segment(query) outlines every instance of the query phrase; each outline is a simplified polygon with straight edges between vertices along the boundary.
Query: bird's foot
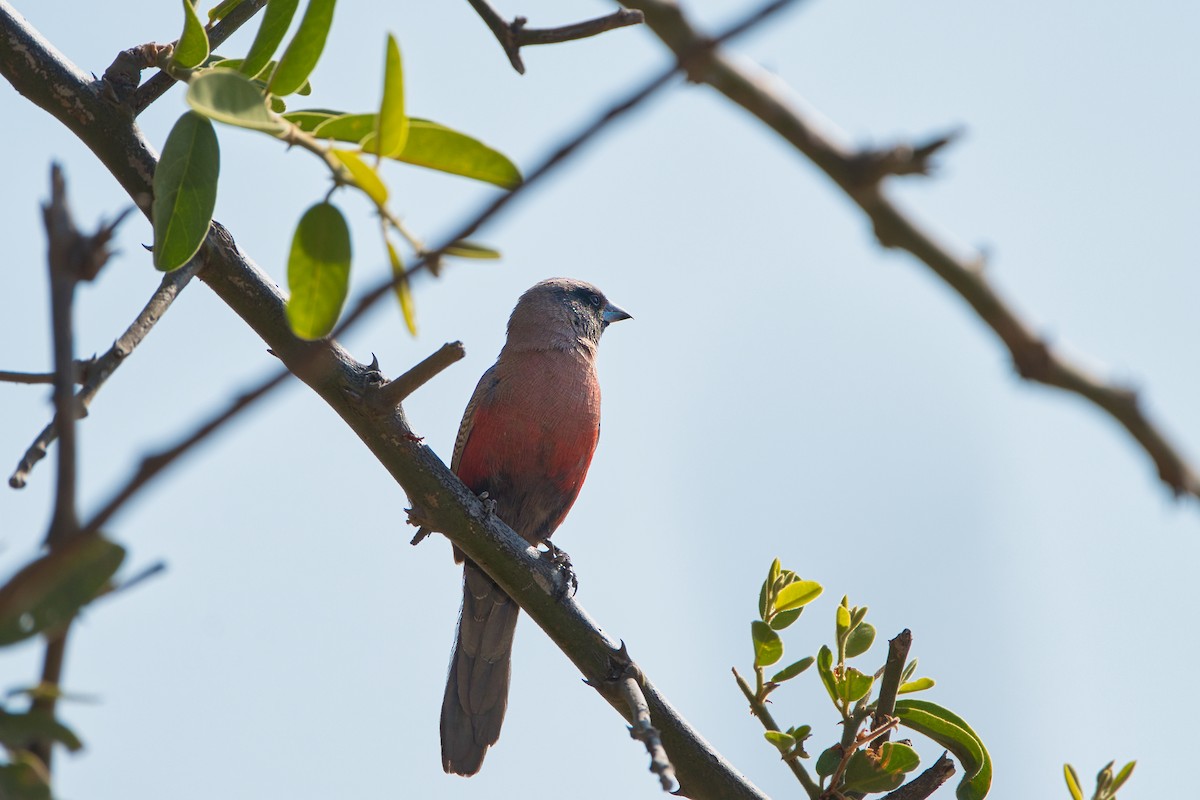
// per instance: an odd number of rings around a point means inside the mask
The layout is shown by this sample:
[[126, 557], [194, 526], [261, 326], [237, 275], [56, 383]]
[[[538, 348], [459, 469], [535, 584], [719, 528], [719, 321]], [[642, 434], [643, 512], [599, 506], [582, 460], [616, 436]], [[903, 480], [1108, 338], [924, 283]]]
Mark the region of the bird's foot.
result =
[[478, 496], [484, 507], [485, 515], [485, 519], [489, 519], [493, 517], [495, 513], [495, 509], [497, 504], [495, 500], [489, 497], [489, 493], [485, 491]]
[[418, 531], [410, 542], [411, 545], [417, 545], [432, 533], [432, 521], [424, 514], [423, 510], [414, 505], [413, 508], [405, 509], [408, 516], [407, 524], [418, 527]]
[[548, 540], [544, 542], [546, 549], [546, 556], [558, 571], [560, 578], [556, 591], [556, 598], [561, 599], [567, 596], [573, 596], [578, 590], [578, 579], [569, 556], [566, 552]]

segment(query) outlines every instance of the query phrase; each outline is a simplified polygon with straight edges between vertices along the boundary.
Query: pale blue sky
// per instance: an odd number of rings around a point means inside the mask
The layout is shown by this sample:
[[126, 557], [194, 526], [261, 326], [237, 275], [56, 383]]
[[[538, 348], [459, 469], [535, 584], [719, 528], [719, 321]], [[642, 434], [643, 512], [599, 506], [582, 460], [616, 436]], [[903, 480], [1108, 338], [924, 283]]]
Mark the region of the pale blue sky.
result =
[[[503, 262], [465, 262], [416, 288], [421, 334], [414, 343], [389, 306], [345, 341], [354, 354], [394, 375], [448, 340], [463, 339], [469, 354], [407, 404], [413, 427], [447, 458], [464, 403], [501, 345], [505, 319], [521, 290], [551, 274], [590, 279], [636, 318], [608, 332], [601, 351], [605, 428], [589, 481], [556, 541], [571, 553], [582, 581], [578, 598], [706, 737], [769, 795], [798, 795], [728, 674], [750, 664], [748, 629], [761, 579], [773, 556], [828, 590], [784, 640], [795, 658], [830, 640], [837, 597], [868, 605], [882, 638], [910, 626], [922, 671], [940, 682], [927, 696], [966, 717], [993, 752], [996, 797], [1064, 797], [1062, 761], [1090, 776], [1109, 758], [1140, 760], [1128, 797], [1173, 793], [1195, 737], [1177, 691], [1194, 677], [1200, 506], [1173, 503], [1146, 458], [1116, 425], [1077, 399], [1019, 382], [996, 339], [919, 263], [875, 247], [863, 216], [792, 149], [709, 89], [680, 84], [618, 126], [479, 237], [505, 251]], [[508, 721], [481, 774], [469, 781], [441, 774], [436, 722], [460, 585], [443, 539], [410, 549], [404, 495], [346, 428], [311, 392], [293, 385], [170, 474], [110, 526], [136, 566], [164, 558], [167, 575], [88, 614], [71, 641], [65, 688], [100, 699], [62, 709], [89, 749], [59, 762], [63, 798], [392, 797], [652, 798], [661, 795], [619, 719], [528, 619], [518, 634]], [[1199, 279], [1192, 232], [1200, 209], [1196, 90], [1200, 12], [1188, 3], [813, 2], [736, 44], [854, 141], [878, 143], [966, 126], [935, 179], [899, 182], [890, 190], [920, 217], [966, 248], [985, 247], [998, 286], [1054, 342], [1103, 372], [1144, 387], [1147, 407], [1189, 454], [1200, 459]], [[404, 53], [410, 111], [478, 135], [529, 168], [551, 144], [667, 59], [650, 32], [631, 28], [582, 43], [526, 50], [527, 76], [517, 76], [466, 2], [341, 2], [310, 105], [366, 110], [376, 105], [385, 30], [396, 33]], [[148, 449], [173, 438], [221, 400], [276, 368], [264, 345], [204, 285], [194, 284], [104, 390], [81, 426], [83, 507], [93, 508]], [[0, 201], [7, 267], [0, 281], [0, 368], [41, 370], [49, 360], [40, 203], [51, 158], [63, 162], [80, 219], [111, 215], [129, 202], [81, 144], [4, 85], [1, 143], [10, 154]], [[223, 129], [218, 213], [246, 252], [281, 282], [293, 222], [327, 187], [317, 163], [250, 132]], [[118, 49], [178, 34], [178, 3], [123, 3], [124, 13], [81, 13], [73, 0], [16, 3], [80, 67], [101, 74]], [[140, 217], [121, 228], [121, 255], [78, 300], [80, 352], [103, 351], [136, 313], [159, 280], [141, 246], [152, 234]], [[398, 210], [432, 240], [494, 191], [459, 179], [398, 167], [388, 174]], [[44, 464], [23, 492], [0, 491], [3, 571], [29, 557], [49, 517], [53, 469]], [[49, 413], [45, 389], [0, 384], [0, 466], [9, 471]], [[775, 714], [832, 742], [834, 713], [813, 675], [776, 694]], [[608, 3], [504, 0], [500, 9], [548, 26], [610, 11]], [[385, 271], [367, 207], [345, 199], [356, 234], [356, 288]], [[40, 648], [28, 644], [0, 656], [0, 689], [27, 684], [35, 678]], [[158, 147], [184, 103], [175, 90], [142, 118]], [[687, 9], [712, 27], [734, 18], [744, 3], [694, 0]]]

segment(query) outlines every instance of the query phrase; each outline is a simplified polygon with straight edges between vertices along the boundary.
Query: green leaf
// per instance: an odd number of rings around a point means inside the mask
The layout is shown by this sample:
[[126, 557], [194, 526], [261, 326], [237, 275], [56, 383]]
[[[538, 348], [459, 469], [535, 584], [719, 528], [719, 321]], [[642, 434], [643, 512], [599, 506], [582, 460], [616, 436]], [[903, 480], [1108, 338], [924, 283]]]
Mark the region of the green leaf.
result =
[[898, 787], [904, 781], [904, 773], [886, 770], [882, 765], [882, 758], [867, 750], [857, 750], [850, 758], [843, 776], [843, 782], [837, 789], [840, 794], [851, 792], [869, 793], [890, 791]]
[[326, 201], [310, 207], [301, 218], [294, 236], [288, 262], [288, 282], [290, 294], [286, 307], [287, 317], [294, 333], [301, 338], [312, 340], [327, 336], [335, 325], [347, 295], [351, 257], [350, 232], [344, 217], [336, 207]]
[[754, 645], [755, 656], [754, 663], [756, 667], [769, 666], [779, 661], [783, 654], [783, 645], [779, 635], [764, 623], [756, 619], [752, 624], [752, 637]]
[[51, 793], [49, 785], [49, 777], [44, 767], [39, 759], [26, 751], [18, 751], [12, 758], [12, 763], [0, 765], [0, 797], [13, 800], [51, 800]]
[[379, 151], [384, 157], [395, 158], [403, 151], [408, 135], [409, 123], [405, 111], [402, 62], [398, 45], [394, 37], [389, 33], [386, 48], [384, 87], [378, 120], [377, 139], [380, 143]]
[[841, 675], [837, 677], [838, 695], [847, 705], [856, 702], [869, 694], [873, 685], [874, 677], [863, 673], [852, 667], [846, 667]]
[[311, 133], [318, 125], [338, 115], [330, 112], [308, 111], [294, 111], [283, 114], [283, 119], [295, 125], [303, 131]]
[[917, 665], [917, 659], [914, 659], [905, 666], [901, 676], [901, 682], [907, 682], [915, 672]]
[[378, 206], [386, 205], [388, 198], [388, 189], [374, 169], [360, 158], [357, 152], [332, 148], [332, 153], [347, 169], [360, 189]]
[[798, 608], [796, 609], [775, 614], [769, 623], [773, 630], [784, 630], [795, 622], [801, 615], [804, 609]]
[[269, 0], [262, 22], [248, 53], [241, 67], [243, 73], [252, 77], [256, 76], [265, 68], [284, 37], [297, 8], [299, 0]]
[[1084, 794], [1074, 769], [1070, 764], [1064, 764], [1064, 777], [1073, 800], [1084, 800]]
[[402, 259], [390, 240], [385, 237], [385, 241], [392, 270], [396, 295], [399, 303], [406, 326], [412, 336], [417, 336], [417, 329], [415, 317], [415, 308], [410, 287]]
[[832, 669], [833, 657], [831, 650], [828, 646], [822, 646], [818, 654], [816, 661], [818, 672], [829, 694], [830, 698], [836, 702], [838, 698], [838, 692], [837, 683], [834, 677]]
[[814, 657], [808, 656], [786, 667], [775, 674], [770, 680], [774, 683], [780, 683], [795, 677], [807, 670], [815, 661]]
[[[489, 183], [508, 189], [514, 188], [522, 182], [521, 174], [515, 165], [504, 155], [471, 137], [436, 123], [422, 119], [410, 118], [408, 138], [403, 151], [394, 158], [400, 161]], [[369, 152], [374, 152], [373, 137], [362, 145]]]
[[208, 118], [240, 127], [277, 134], [285, 130], [286, 126], [279, 116], [270, 111], [267, 98], [253, 80], [238, 72], [228, 69], [213, 68], [195, 75], [189, 83], [186, 102], [197, 112]]
[[501, 258], [500, 252], [492, 248], [463, 239], [455, 242], [445, 248], [444, 255], [470, 259], [493, 260]]
[[296, 33], [281, 57], [268, 85], [268, 91], [280, 97], [296, 92], [308, 79], [322, 53], [331, 24], [336, 0], [310, 0]]
[[876, 636], [876, 629], [870, 623], [860, 622], [849, 634], [846, 641], [845, 654], [847, 658], [855, 657], [868, 651], [872, 645]]
[[890, 772], [909, 773], [916, 769], [920, 763], [919, 756], [911, 746], [900, 742], [885, 742], [880, 749], [880, 762], [884, 769]]
[[816, 760], [814, 768], [818, 775], [822, 777], [826, 777], [833, 774], [836, 770], [841, 760], [843, 752], [840, 745], [833, 745], [821, 753]]
[[990, 758], [981, 740], [965, 722], [951, 711], [928, 701], [912, 699], [896, 701], [895, 713], [903, 725], [927, 736], [956, 756], [963, 766], [964, 776], [956, 791], [957, 800], [982, 800], [989, 792], [992, 775], [992, 766]]
[[789, 734], [777, 731], [766, 731], [763, 736], [773, 745], [777, 748], [781, 755], [788, 753], [796, 744], [795, 738]]
[[822, 586], [817, 582], [809, 580], [798, 580], [785, 586], [780, 590], [776, 599], [775, 609], [778, 613], [801, 608], [819, 597], [823, 591]]
[[219, 147], [211, 121], [194, 112], [188, 112], [179, 118], [169, 134], [153, 177], [152, 217], [154, 234], [153, 261], [155, 268], [164, 271], [171, 271], [184, 265], [196, 254], [208, 233], [215, 204], [219, 171]]
[[1121, 788], [1131, 775], [1137, 762], [1132, 760], [1124, 766], [1116, 776], [1113, 782], [1111, 790], [1113, 796]]
[[377, 123], [377, 114], [344, 114], [332, 118], [318, 124], [311, 132], [314, 137], [324, 139], [332, 139], [357, 144], [361, 143], [366, 138], [373, 136]]
[[204, 27], [191, 0], [182, 0], [184, 11], [184, 25], [182, 34], [172, 53], [172, 61], [177, 65], [185, 69], [194, 69], [203, 63], [209, 57], [209, 41]]
[[897, 694], [903, 694], [914, 693], [926, 690], [933, 687], [936, 682], [932, 679], [927, 677], [923, 677], [913, 681], [903, 683], [898, 687]]
[[0, 590], [0, 646], [12, 644], [68, 622], [81, 607], [93, 599], [104, 587], [123, 561], [125, 549], [97, 534], [87, 534], [79, 536], [22, 568]]
[[844, 632], [849, 630], [851, 622], [850, 610], [844, 605], [839, 605], [836, 610], [836, 622], [837, 634], [840, 639]]
[[208, 12], [208, 18], [210, 23], [218, 22], [239, 6], [245, 0], [223, 0]]
[[72, 731], [54, 718], [53, 714], [45, 711], [35, 710], [22, 713], [10, 713], [0, 710], [0, 742], [9, 748], [19, 749], [26, 747], [33, 740], [47, 740], [63, 744], [73, 753], [83, 748], [82, 743]]

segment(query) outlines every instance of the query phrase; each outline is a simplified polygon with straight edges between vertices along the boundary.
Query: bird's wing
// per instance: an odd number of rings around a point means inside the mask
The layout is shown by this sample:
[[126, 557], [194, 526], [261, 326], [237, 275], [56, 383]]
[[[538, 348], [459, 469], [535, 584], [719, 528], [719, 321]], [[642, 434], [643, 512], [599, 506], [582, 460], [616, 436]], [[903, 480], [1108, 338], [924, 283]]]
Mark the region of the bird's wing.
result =
[[455, 474], [459, 474], [459, 469], [462, 455], [474, 426], [477, 409], [481, 402], [495, 387], [498, 382], [498, 378], [496, 374], [496, 365], [492, 365], [483, 375], [478, 383], [470, 400], [464, 412], [456, 438], [450, 467]]

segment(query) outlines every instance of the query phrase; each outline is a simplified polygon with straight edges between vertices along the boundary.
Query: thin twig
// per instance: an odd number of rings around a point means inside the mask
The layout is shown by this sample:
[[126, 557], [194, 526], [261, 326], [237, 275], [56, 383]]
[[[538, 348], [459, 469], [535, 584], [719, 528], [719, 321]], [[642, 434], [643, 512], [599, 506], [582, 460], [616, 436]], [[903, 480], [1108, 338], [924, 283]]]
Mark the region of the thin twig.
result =
[[594, 36], [618, 28], [639, 24], [644, 21], [643, 13], [629, 9], [622, 9], [608, 15], [577, 23], [551, 28], [526, 28], [527, 18], [519, 16], [509, 23], [485, 0], [467, 0], [487, 25], [504, 50], [514, 69], [520, 74], [525, 74], [525, 69], [519, 50], [524, 46], [560, 43]]
[[672, 766], [662, 743], [659, 731], [653, 726], [648, 705], [640, 686], [641, 672], [631, 661], [623, 673], [619, 682], [621, 692], [629, 706], [632, 722], [630, 729], [631, 737], [642, 742], [651, 758], [650, 771], [657, 775], [663, 790], [667, 792], [674, 792], [677, 787], [677, 780]]
[[[56, 373], [31, 373], [0, 370], [0, 382], [27, 384], [52, 384]], [[84, 383], [87, 379], [90, 370], [95, 363], [95, 357], [88, 359], [76, 359], [74, 363], [73, 379], [75, 383]]]
[[[136, 318], [102, 357], [81, 363], [87, 366], [83, 385], [75, 396], [74, 413], [79, 418], [85, 417], [92, 401], [106, 381], [142, 341], [170, 306], [179, 293], [202, 267], [203, 257], [192, 258], [184, 267], [164, 275], [159, 286]], [[9, 480], [9, 486], [17, 490], [24, 487], [33, 468], [47, 454], [49, 446], [58, 438], [57, 416], [40, 432], [23, 456]]]
[[415, 391], [449, 366], [465, 357], [465, 349], [461, 341], [455, 341], [444, 345], [437, 351], [393, 380], [379, 387], [373, 399], [384, 406], [393, 408], [399, 405]]
[[[211, 51], [219, 46], [266, 5], [267, 0], [245, 0], [208, 31], [208, 37]], [[175, 79], [164, 71], [159, 71], [138, 88], [130, 104], [135, 117], [140, 114], [174, 85]]]
[[[1065, 390], [1085, 398], [1123, 426], [1153, 460], [1160, 478], [1178, 496], [1200, 497], [1200, 478], [1166, 434], [1145, 415], [1136, 392], [1093, 375], [1081, 364], [1060, 353], [1035, 331], [1035, 327], [1002, 297], [983, 270], [981, 257], [961, 255], [886, 195], [879, 170], [863, 172], [863, 153], [834, 138], [827, 126], [816, 124], [778, 89], [778, 78], [754, 66], [711, 49], [698, 62], [692, 77], [713, 87], [768, 125], [833, 179], [872, 221], [877, 238], [884, 247], [904, 249], [923, 262], [967, 302], [1010, 351], [1017, 373], [1023, 378]], [[669, 0], [622, 0], [623, 5], [643, 10], [648, 26], [677, 54], [690, 52], [704, 37], [683, 14], [678, 4]], [[914, 149], [914, 156], [938, 151], [947, 137], [939, 137]]]
[[[897, 693], [912, 643], [912, 635], [910, 630], [906, 628], [890, 641], [878, 698], [872, 722], [872, 726], [879, 727], [894, 713]], [[879, 749], [890, 737], [890, 731], [885, 733], [875, 741], [874, 748]]]
[[916, 778], [886, 795], [879, 800], [923, 800], [928, 797], [950, 778], [956, 771], [953, 761], [944, 753], [939, 759]]
[[[750, 705], [752, 714], [759, 719], [765, 730], [770, 731], [783, 732], [766, 705], [757, 698], [753, 690], [734, 667], [732, 671], [737, 683]], [[814, 781], [798, 758], [783, 759], [812, 800], [817, 800], [821, 793], [820, 786]]]

